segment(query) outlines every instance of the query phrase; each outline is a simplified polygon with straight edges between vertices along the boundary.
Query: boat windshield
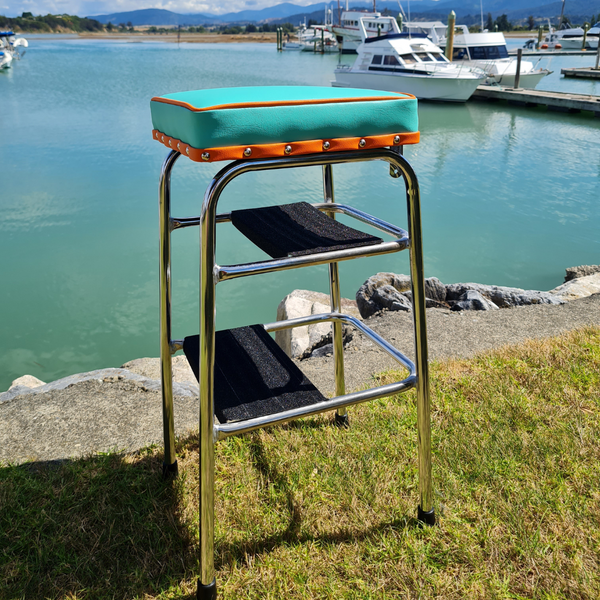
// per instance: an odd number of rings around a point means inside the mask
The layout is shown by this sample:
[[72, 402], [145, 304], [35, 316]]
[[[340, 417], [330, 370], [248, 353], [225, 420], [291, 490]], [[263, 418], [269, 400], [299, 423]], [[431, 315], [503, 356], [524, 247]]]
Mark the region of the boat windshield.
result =
[[406, 64], [415, 64], [418, 62], [416, 57], [411, 53], [407, 53], [409, 54], [401, 54], [400, 57], [402, 61]]
[[424, 52], [417, 52], [416, 54], [422, 62], [431, 62], [434, 60], [428, 53]]
[[500, 45], [498, 46], [477, 46], [469, 47], [469, 52], [472, 60], [484, 60], [506, 58], [509, 56], [505, 45]]
[[430, 53], [436, 61], [441, 62], [447, 62], [447, 60], [443, 53], [439, 52], [436, 52], [432, 51]]

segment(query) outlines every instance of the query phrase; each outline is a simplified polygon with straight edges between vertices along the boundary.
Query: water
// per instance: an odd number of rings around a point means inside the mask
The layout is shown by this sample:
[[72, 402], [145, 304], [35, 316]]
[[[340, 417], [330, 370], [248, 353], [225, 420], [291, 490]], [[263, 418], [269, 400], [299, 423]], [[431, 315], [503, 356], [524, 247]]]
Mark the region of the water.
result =
[[[295, 53], [277, 54], [273, 45], [187, 45], [99, 41], [33, 35], [27, 55], [8, 72], [0, 74], [0, 254], [1, 258], [0, 390], [7, 389], [13, 379], [27, 372], [47, 381], [78, 372], [120, 364], [139, 356], [158, 356], [157, 183], [165, 148], [152, 140], [149, 104], [151, 96], [204, 87], [255, 85], [329, 85], [337, 57]], [[419, 174], [423, 203], [426, 273], [445, 282], [472, 281], [547, 290], [561, 283], [566, 266], [600, 263], [600, 151], [600, 119], [489, 104], [441, 105], [423, 103], [420, 107], [422, 142], [405, 153]], [[218, 287], [218, 327], [274, 320], [277, 303], [295, 287], [327, 291], [326, 269], [319, 267], [228, 282]], [[244, 176], [227, 188], [220, 209], [303, 200], [319, 201], [322, 190], [319, 168]], [[394, 222], [406, 225], [405, 208], [395, 180], [388, 177], [384, 163], [335, 168], [336, 197]], [[197, 332], [197, 230], [189, 229], [173, 235], [174, 337]], [[173, 174], [174, 215], [195, 215], [206, 184], [222, 164], [197, 165], [181, 158]], [[365, 279], [376, 271], [408, 272], [405, 255], [341, 263], [342, 293], [351, 298]], [[593, 65], [591, 57], [554, 58], [550, 67], [556, 72], [539, 87], [600, 94], [600, 83], [560, 79], [560, 66]], [[218, 258], [224, 265], [258, 255], [233, 228], [220, 225]]]

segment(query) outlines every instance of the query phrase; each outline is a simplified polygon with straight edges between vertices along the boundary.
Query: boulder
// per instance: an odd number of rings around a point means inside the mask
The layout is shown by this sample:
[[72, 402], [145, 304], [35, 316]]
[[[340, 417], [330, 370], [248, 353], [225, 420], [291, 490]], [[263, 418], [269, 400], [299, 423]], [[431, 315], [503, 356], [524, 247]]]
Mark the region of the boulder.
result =
[[10, 391], [14, 388], [22, 386], [25, 388], [34, 388], [39, 387], [44, 385], [46, 383], [31, 375], [26, 374], [14, 380], [11, 385], [9, 389]]
[[451, 308], [455, 302], [461, 301], [464, 294], [469, 291], [475, 291], [494, 304], [499, 308], [506, 308], [529, 305], [542, 304], [560, 304], [563, 302], [552, 294], [547, 292], [500, 286], [496, 286], [472, 283], [458, 283], [446, 285], [447, 294], [446, 298]]
[[[425, 279], [426, 308], [450, 308], [454, 310], [493, 310], [500, 308], [540, 304], [561, 304], [564, 300], [553, 293], [534, 290], [525, 290], [517, 288], [470, 283], [461, 283], [445, 285], [438, 279], [434, 277]], [[412, 311], [412, 296], [410, 278], [405, 275], [396, 275], [392, 273], [378, 273], [367, 280], [359, 289], [356, 296], [357, 304], [363, 318], [367, 318], [382, 310], [401, 311]]]
[[581, 266], [571, 267], [566, 269], [565, 282], [595, 274], [600, 273], [600, 265], [583, 265]]
[[[328, 322], [302, 327], [298, 327], [276, 332], [275, 339], [278, 344], [290, 357], [300, 359], [310, 357], [315, 350], [332, 343], [332, 325]], [[277, 321], [330, 312], [330, 299], [328, 294], [306, 290], [295, 290], [281, 301], [277, 310]], [[360, 315], [356, 303], [352, 300], [343, 298], [341, 304], [342, 312], [360, 319]], [[344, 325], [344, 343], [348, 343], [352, 339], [353, 329]]]
[[451, 309], [452, 311], [473, 310], [483, 311], [492, 310], [499, 310], [499, 307], [475, 290], [467, 290], [460, 296], [458, 300], [453, 302]]
[[590, 275], [573, 279], [548, 292], [562, 302], [566, 302], [572, 300], [589, 296], [593, 294], [600, 293], [600, 273]]

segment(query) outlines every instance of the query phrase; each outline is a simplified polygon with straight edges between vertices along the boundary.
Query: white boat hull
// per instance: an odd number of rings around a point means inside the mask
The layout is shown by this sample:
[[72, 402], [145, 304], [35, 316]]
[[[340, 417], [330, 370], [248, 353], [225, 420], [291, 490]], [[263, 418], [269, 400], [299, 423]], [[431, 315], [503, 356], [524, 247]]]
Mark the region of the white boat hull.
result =
[[3, 49], [2, 53], [4, 54], [0, 55], [0, 69], [6, 69], [10, 67], [12, 63], [13, 59], [13, 57], [11, 53]]
[[332, 87], [349, 87], [406, 93], [411, 94], [422, 100], [464, 102], [468, 100], [474, 92], [477, 86], [483, 83], [482, 79], [472, 78], [465, 78], [388, 73], [381, 75], [377, 73], [365, 72], [354, 72], [347, 70], [335, 72], [335, 79], [332, 83]]
[[[545, 76], [549, 74], [549, 71], [545, 70], [540, 70], [530, 73], [521, 73], [519, 80], [519, 87], [526, 89], [534, 89]], [[492, 85], [496, 84], [506, 87], [514, 87], [515, 83], [515, 72], [510, 74], [500, 74], [490, 75], [485, 83], [488, 85]]]

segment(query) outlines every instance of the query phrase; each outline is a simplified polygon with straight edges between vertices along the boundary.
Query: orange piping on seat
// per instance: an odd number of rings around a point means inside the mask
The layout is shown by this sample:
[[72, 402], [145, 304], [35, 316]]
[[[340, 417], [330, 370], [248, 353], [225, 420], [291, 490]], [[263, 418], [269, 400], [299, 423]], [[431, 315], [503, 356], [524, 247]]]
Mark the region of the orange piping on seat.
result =
[[394, 100], [415, 99], [416, 97], [410, 94], [402, 93], [402, 97], [394, 96], [387, 96], [371, 97], [324, 99], [260, 102], [236, 103], [210, 106], [212, 107], [199, 108], [185, 102], [168, 98], [158, 97], [153, 97], [151, 101], [156, 102], [160, 102], [182, 107], [195, 112], [200, 112], [212, 110], [271, 107], [288, 106], [296, 106], [314, 104], [324, 104], [353, 102], [370, 101], [387, 101]]
[[[398, 146], [419, 143], [420, 137], [420, 132], [408, 132], [397, 134], [388, 134], [375, 136], [302, 141], [269, 144], [220, 147], [201, 149], [195, 148], [175, 138], [170, 137], [157, 130], [153, 130], [153, 138], [164, 144], [167, 148], [178, 151], [182, 154], [197, 162], [210, 162], [251, 158], [268, 158], [331, 152], [369, 149]], [[326, 151], [323, 146], [325, 142], [329, 142], [329, 147]], [[251, 152], [250, 156], [245, 156], [245, 152], [249, 148]], [[362, 139], [366, 142], [363, 147], [359, 145]], [[399, 137], [399, 143], [394, 143], [395, 137]], [[287, 147], [291, 148], [290, 152], [285, 151]], [[203, 159], [203, 154], [209, 156]]]

